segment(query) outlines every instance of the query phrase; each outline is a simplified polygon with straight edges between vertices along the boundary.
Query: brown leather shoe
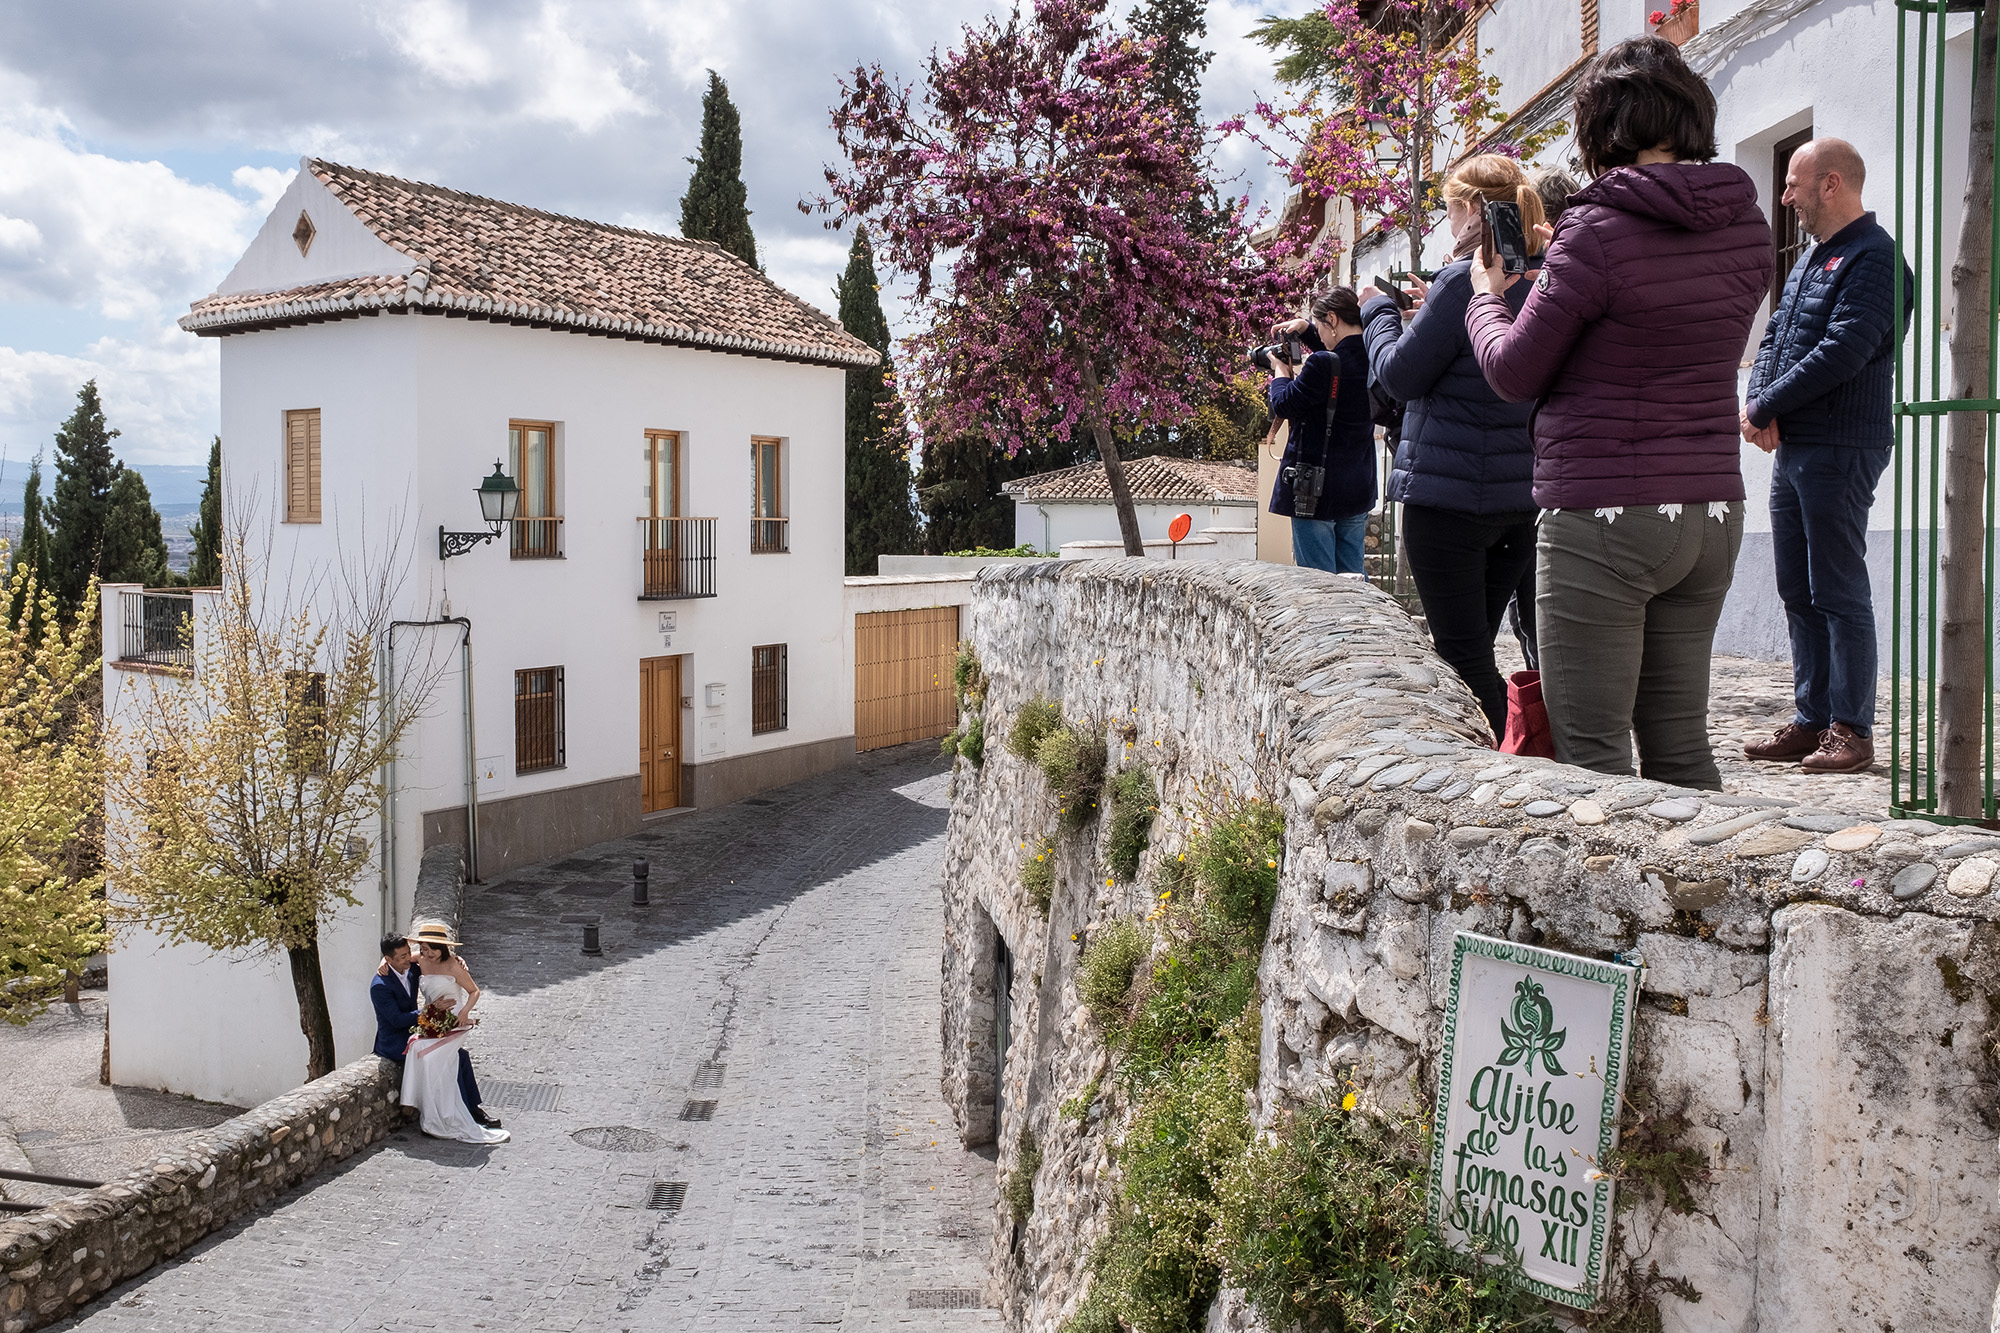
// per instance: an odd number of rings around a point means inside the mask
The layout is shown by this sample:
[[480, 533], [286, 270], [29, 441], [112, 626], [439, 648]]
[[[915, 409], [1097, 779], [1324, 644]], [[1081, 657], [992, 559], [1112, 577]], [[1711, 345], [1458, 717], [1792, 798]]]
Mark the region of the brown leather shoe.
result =
[[1860, 771], [1871, 766], [1874, 760], [1874, 747], [1870, 738], [1860, 736], [1845, 724], [1834, 721], [1821, 736], [1819, 747], [1801, 761], [1801, 766], [1808, 771], [1824, 773], [1844, 773]]
[[1794, 722], [1783, 725], [1769, 740], [1750, 743], [1743, 748], [1745, 756], [1753, 760], [1798, 760], [1814, 753], [1820, 748], [1822, 733]]

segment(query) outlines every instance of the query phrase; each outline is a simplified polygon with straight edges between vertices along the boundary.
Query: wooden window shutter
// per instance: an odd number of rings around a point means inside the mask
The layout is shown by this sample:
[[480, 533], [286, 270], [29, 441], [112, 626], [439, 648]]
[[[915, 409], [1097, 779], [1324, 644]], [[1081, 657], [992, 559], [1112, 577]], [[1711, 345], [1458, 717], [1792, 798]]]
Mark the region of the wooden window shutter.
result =
[[1581, 9], [1582, 31], [1582, 53], [1586, 56], [1597, 54], [1599, 46], [1599, 0], [1582, 0]]
[[321, 521], [321, 414], [319, 409], [292, 410], [286, 413], [285, 469], [286, 523], [317, 523]]

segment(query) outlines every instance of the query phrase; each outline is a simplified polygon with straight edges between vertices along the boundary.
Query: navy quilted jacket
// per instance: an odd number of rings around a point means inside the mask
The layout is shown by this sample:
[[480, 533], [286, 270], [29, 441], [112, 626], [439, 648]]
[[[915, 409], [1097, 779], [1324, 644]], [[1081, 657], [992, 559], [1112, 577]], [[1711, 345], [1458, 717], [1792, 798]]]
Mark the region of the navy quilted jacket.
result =
[[[1364, 330], [1373, 382], [1407, 406], [1387, 493], [1393, 501], [1481, 515], [1532, 510], [1533, 449], [1527, 429], [1533, 406], [1502, 400], [1488, 385], [1473, 354], [1463, 315], [1472, 295], [1469, 259], [1450, 263], [1438, 273], [1421, 308], [1406, 327], [1394, 300], [1378, 294], [1362, 308]], [[1525, 281], [1507, 292], [1508, 305], [1518, 315], [1531, 289]]]
[[1772, 240], [1752, 179], [1733, 163], [1630, 165], [1609, 170], [1572, 196], [1525, 306], [1516, 318], [1503, 295], [1475, 295], [1465, 316], [1475, 355], [1490, 385], [1506, 401], [1541, 400], [1532, 429], [1536, 453], [1533, 499], [1544, 509], [1741, 500], [1745, 494], [1739, 466], [1737, 373], [1755, 315], [1771, 288]]
[[1892, 442], [1893, 357], [1897, 338], [1908, 329], [1916, 284], [1905, 265], [1905, 307], [1900, 331], [1892, 338], [1895, 252], [1893, 239], [1871, 211], [1802, 254], [1787, 280], [1778, 309], [1768, 324], [1748, 384], [1750, 420], [1760, 428], [1776, 418], [1783, 444], [1887, 448]]

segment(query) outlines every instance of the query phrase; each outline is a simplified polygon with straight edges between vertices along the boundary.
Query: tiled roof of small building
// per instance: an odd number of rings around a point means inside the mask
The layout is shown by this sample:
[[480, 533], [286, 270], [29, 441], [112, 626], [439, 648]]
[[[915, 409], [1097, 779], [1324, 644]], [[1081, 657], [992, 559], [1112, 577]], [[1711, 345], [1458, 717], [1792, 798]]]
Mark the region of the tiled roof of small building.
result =
[[[1255, 503], [1257, 478], [1254, 468], [1226, 463], [1151, 456], [1124, 462], [1124, 471], [1133, 499], [1140, 502], [1182, 501], [1203, 502], [1227, 501]], [[1111, 496], [1104, 464], [1098, 461], [1030, 476], [1006, 483], [1003, 490], [1018, 499], [1033, 501], [1110, 502]]]
[[417, 262], [408, 276], [368, 276], [268, 292], [213, 294], [195, 302], [179, 326], [209, 337], [263, 327], [390, 312], [450, 314], [843, 367], [873, 366], [879, 355], [829, 316], [770, 282], [763, 274], [714, 244], [574, 218], [311, 158], [304, 166], [382, 241]]

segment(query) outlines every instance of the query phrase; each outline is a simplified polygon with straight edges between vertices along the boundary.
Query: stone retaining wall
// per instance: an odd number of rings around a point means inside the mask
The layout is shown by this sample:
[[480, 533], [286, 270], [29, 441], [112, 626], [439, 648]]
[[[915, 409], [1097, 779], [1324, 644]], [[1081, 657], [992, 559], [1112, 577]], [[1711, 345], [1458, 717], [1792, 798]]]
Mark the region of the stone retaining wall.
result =
[[[138, 1171], [30, 1214], [0, 1217], [0, 1333], [21, 1333], [53, 1323], [117, 1284], [138, 1275], [241, 1216], [272, 1202], [327, 1167], [386, 1136], [407, 1114], [399, 1102], [403, 1066], [372, 1054], [186, 1140]], [[439, 847], [424, 854], [415, 899], [416, 915], [438, 917], [460, 930], [464, 898], [463, 859], [457, 847]]]
[[400, 1119], [400, 1066], [371, 1055], [192, 1138], [171, 1153], [117, 1181], [0, 1224], [0, 1333], [19, 1333], [54, 1322], [111, 1287], [172, 1256], [242, 1214], [267, 1204], [325, 1167], [382, 1138]]
[[[1477, 704], [1386, 596], [1348, 579], [1275, 565], [1174, 565], [1120, 561], [994, 567], [978, 575], [970, 635], [989, 679], [985, 765], [958, 767], [945, 863], [944, 1088], [967, 1142], [999, 1142], [999, 1171], [1012, 1170], [1021, 1129], [1032, 1129], [1043, 1151], [1034, 1214], [1018, 1238], [995, 1212], [994, 1291], [1014, 1328], [1056, 1330], [1084, 1296], [1087, 1257], [1117, 1201], [1116, 1124], [1060, 1118], [1058, 1108], [1111, 1066], [1075, 995], [1078, 953], [1102, 924], [1149, 908], [1153, 865], [1185, 844], [1172, 810], [1205, 781], [1277, 801], [1287, 817], [1286, 859], [1261, 971], [1262, 1058], [1251, 1114], [1258, 1124], [1336, 1080], [1356, 1079], [1364, 1107], [1427, 1108], [1432, 1098], [1453, 932], [1471, 930], [1599, 957], [1638, 955], [1646, 967], [1630, 1083], [1659, 1112], [1683, 1115], [1712, 1166], [1686, 1214], [1633, 1187], [1618, 1238], [1630, 1266], [1692, 1283], [1699, 1303], [1657, 1293], [1666, 1330], [1988, 1330], [2000, 1273], [2000, 894], [1992, 893], [2000, 837], [1905, 820], [1873, 823], [1766, 799], [1688, 791], [1495, 753]], [[1020, 857], [1056, 823], [1046, 781], [1001, 744], [1015, 711], [1038, 692], [1106, 726], [1114, 768], [1141, 755], [1154, 764], [1166, 809], [1134, 884], [1107, 884], [1099, 831], [1061, 844], [1055, 897], [1046, 921], [1017, 885]], [[1004, 1073], [994, 1035], [1001, 945], [1013, 960]]]

